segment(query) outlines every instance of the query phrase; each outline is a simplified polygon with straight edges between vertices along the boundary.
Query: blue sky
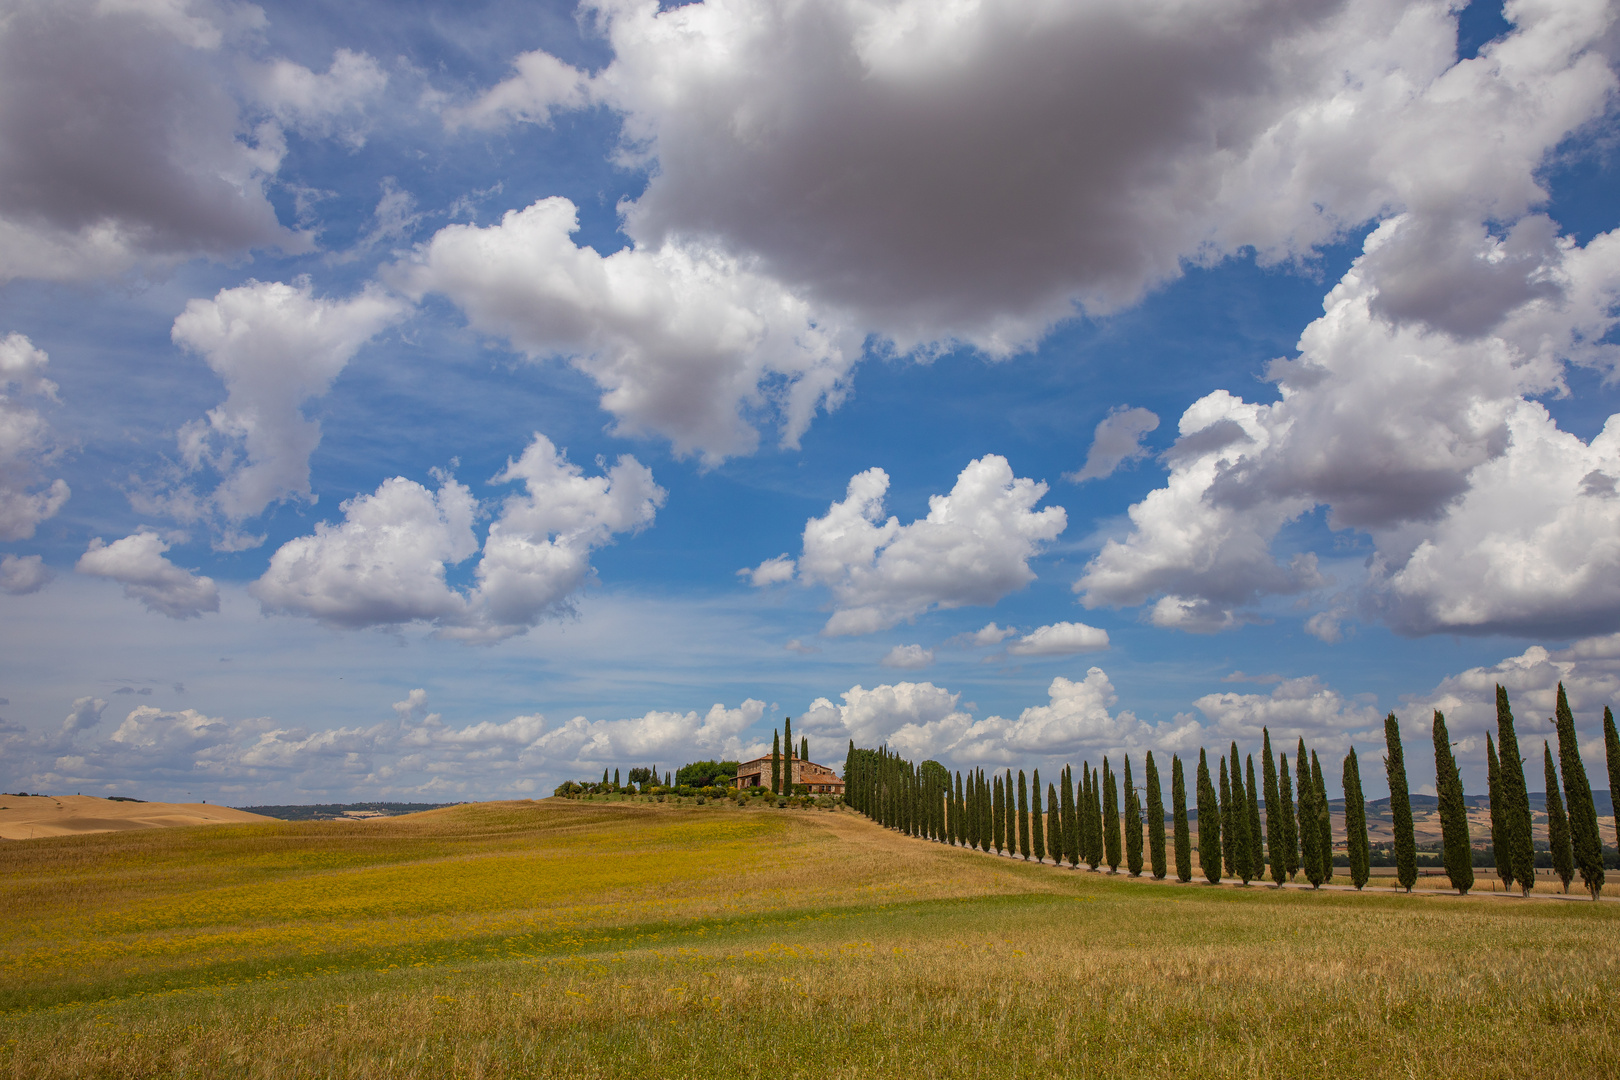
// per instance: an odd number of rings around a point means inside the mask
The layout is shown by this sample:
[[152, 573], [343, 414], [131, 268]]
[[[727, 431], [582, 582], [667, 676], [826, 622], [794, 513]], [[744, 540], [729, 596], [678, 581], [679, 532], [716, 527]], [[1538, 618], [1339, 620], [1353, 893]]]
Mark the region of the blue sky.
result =
[[1340, 757], [1353, 745], [1379, 793], [1382, 715], [1401, 715], [1421, 787], [1432, 710], [1444, 709], [1471, 788], [1480, 787], [1495, 683], [1508, 685], [1530, 754], [1563, 680], [1601, 790], [1600, 715], [1620, 683], [1620, 394], [1615, 11], [1603, 3], [1122, 4], [718, 3], [244, 5], [199, 0], [17, 1], [0, 37], [0, 636], [0, 786], [246, 802], [527, 796], [608, 767], [758, 753], [785, 715], [834, 763], [850, 738], [967, 768], [1258, 745], [1260, 728]]

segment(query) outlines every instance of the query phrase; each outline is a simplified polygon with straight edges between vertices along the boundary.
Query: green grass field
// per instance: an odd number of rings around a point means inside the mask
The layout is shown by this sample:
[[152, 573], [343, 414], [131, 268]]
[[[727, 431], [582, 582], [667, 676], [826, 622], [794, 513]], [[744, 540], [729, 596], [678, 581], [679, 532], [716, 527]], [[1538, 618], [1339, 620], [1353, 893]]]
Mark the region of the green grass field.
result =
[[1620, 1069], [1620, 905], [1170, 886], [1015, 862], [901, 837], [850, 813], [551, 801], [472, 805], [368, 824], [296, 823], [133, 832], [0, 844], [0, 1077], [590, 1077], [1365, 1076], [1520, 1077], [1528, 1072], [1607, 1077]]

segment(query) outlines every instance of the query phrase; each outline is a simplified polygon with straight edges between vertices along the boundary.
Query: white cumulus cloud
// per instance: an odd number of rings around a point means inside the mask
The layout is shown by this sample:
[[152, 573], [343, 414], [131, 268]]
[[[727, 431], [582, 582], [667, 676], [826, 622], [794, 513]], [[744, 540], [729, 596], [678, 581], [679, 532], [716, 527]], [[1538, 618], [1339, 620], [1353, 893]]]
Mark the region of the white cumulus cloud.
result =
[[495, 483], [523, 483], [523, 492], [506, 497], [484, 540], [472, 590], [460, 591], [447, 584], [445, 567], [463, 562], [481, 549], [473, 528], [478, 506], [469, 489], [447, 475], [440, 475], [437, 493], [403, 477], [385, 481], [375, 493], [344, 502], [342, 524], [318, 523], [314, 533], [288, 542], [272, 556], [268, 570], [251, 589], [267, 610], [308, 615], [332, 625], [350, 628], [421, 621], [432, 622], [438, 635], [468, 641], [492, 641], [523, 633], [545, 616], [562, 610], [590, 573], [590, 553], [619, 535], [649, 526], [665, 496], [647, 468], [626, 455], [601, 476], [587, 476], [538, 432], [522, 455], [491, 479]]
[[710, 465], [757, 448], [759, 421], [776, 420], [784, 445], [795, 446], [819, 407], [838, 404], [860, 345], [777, 282], [717, 248], [699, 243], [640, 245], [603, 256], [571, 240], [579, 225], [575, 206], [555, 196], [508, 213], [494, 226], [452, 225], [442, 229], [407, 262], [396, 267], [392, 275], [412, 297], [441, 292], [459, 306], [477, 331], [505, 338], [533, 359], [564, 358], [602, 387], [601, 404], [624, 434], [658, 434], [669, 439], [678, 455], [696, 454]]
[[336, 50], [327, 72], [321, 74], [281, 57], [250, 69], [249, 82], [259, 102], [283, 126], [311, 136], [324, 137], [335, 135], [354, 149], [363, 146], [367, 136], [365, 108], [383, 93], [389, 78], [373, 57], [342, 48]]
[[16, 556], [8, 554], [0, 558], [0, 590], [10, 595], [26, 595], [37, 591], [50, 581], [53, 575], [49, 568], [45, 566], [41, 555]]
[[918, 670], [928, 667], [934, 662], [934, 652], [917, 644], [896, 645], [879, 661], [884, 666], [901, 669]]
[[55, 449], [48, 422], [33, 402], [57, 400], [57, 386], [43, 375], [49, 357], [23, 334], [11, 333], [0, 340], [0, 540], [30, 539], [39, 523], [57, 514], [71, 493], [65, 481], [59, 478], [45, 483], [40, 473]]
[[1036, 657], [1047, 656], [1064, 656], [1109, 649], [1109, 634], [1104, 630], [1081, 623], [1060, 622], [1039, 627], [1010, 645], [1007, 650], [1011, 655]]
[[882, 518], [889, 477], [881, 468], [871, 468], [851, 478], [845, 500], [831, 504], [826, 515], [806, 522], [798, 568], [801, 581], [830, 587], [837, 607], [823, 632], [829, 635], [865, 634], [884, 629], [932, 609], [991, 604], [1035, 580], [1028, 561], [1067, 526], [1063, 507], [1034, 508], [1047, 491], [1046, 484], [1015, 476], [1005, 457], [988, 455], [966, 465], [949, 494], [930, 496], [928, 516], [903, 526], [896, 517]]
[[317, 299], [309, 283], [254, 282], [221, 291], [211, 300], [192, 299], [172, 326], [173, 341], [203, 356], [225, 385], [228, 397], [202, 420], [189, 422], [180, 432], [181, 453], [190, 470], [212, 467], [222, 477], [211, 498], [228, 521], [238, 523], [260, 513], [273, 502], [291, 498], [310, 500], [309, 458], [321, 440], [320, 424], [303, 416], [302, 406], [325, 393], [361, 346], [405, 313], [404, 303], [371, 287], [347, 300]]
[[122, 585], [126, 596], [139, 601], [149, 610], [176, 619], [184, 619], [219, 610], [219, 590], [213, 579], [179, 567], [164, 556], [171, 545], [155, 532], [143, 530], [108, 544], [101, 537], [93, 538], [75, 566], [78, 573], [111, 579]]

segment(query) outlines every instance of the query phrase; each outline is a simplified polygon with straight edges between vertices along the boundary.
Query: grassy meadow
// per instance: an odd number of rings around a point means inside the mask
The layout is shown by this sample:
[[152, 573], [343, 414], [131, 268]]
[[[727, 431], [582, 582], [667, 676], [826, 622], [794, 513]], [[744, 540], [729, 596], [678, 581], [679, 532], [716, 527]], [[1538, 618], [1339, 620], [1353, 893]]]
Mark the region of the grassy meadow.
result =
[[285, 823], [130, 832], [0, 843], [0, 1077], [577, 1077], [1396, 1076], [1612, 1075], [1620, 1062], [1620, 904], [1168, 886], [1013, 861], [901, 837], [848, 812], [549, 800], [464, 806], [371, 823]]

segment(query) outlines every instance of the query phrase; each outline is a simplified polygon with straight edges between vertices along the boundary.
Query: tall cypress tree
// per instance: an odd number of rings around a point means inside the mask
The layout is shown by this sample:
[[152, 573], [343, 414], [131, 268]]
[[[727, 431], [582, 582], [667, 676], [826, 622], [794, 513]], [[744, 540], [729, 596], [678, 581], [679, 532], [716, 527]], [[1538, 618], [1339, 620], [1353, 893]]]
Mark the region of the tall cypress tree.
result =
[[1079, 866], [1080, 856], [1077, 844], [1077, 835], [1076, 812], [1072, 768], [1066, 766], [1063, 772], [1061, 782], [1061, 812], [1064, 853], [1071, 866]]
[[[1103, 826], [1103, 789], [1102, 778], [1096, 769], [1092, 769], [1092, 861], [1092, 871], [1108, 861], [1108, 837]], [[1115, 836], [1118, 836], [1119, 812], [1117, 807], [1115, 813]], [[1120, 840], [1115, 840], [1116, 851]], [[1120, 864], [1116, 860], [1115, 867]]]
[[782, 774], [781, 769], [781, 753], [780, 732], [773, 731], [772, 763], [771, 768], [771, 781], [773, 794], [780, 794]]
[[1245, 758], [1246, 784], [1245, 807], [1248, 819], [1249, 866], [1251, 879], [1262, 879], [1265, 873], [1265, 860], [1263, 848], [1263, 835], [1261, 827], [1259, 802], [1252, 754]]
[[1199, 859], [1205, 878], [1212, 884], [1218, 884], [1221, 880], [1222, 846], [1220, 809], [1217, 803], [1217, 796], [1208, 769], [1206, 752], [1201, 747], [1197, 778], [1197, 814], [1199, 821]]
[[1509, 834], [1508, 815], [1501, 787], [1499, 762], [1492, 734], [1487, 731], [1487, 763], [1488, 795], [1494, 868], [1506, 891], [1513, 883], [1511, 848]]
[[1392, 711], [1385, 720], [1386, 748], [1385, 764], [1390, 796], [1393, 825], [1393, 843], [1398, 882], [1409, 893], [1417, 877], [1415, 836], [1399, 724], [1395, 715]]
[[1106, 860], [1106, 853], [1103, 823], [1101, 778], [1097, 769], [1092, 771], [1091, 800], [1091, 831], [1092, 849], [1088, 858], [1089, 868], [1095, 870]]
[[1047, 812], [1046, 827], [1049, 849], [1054, 866], [1061, 866], [1065, 854], [1060, 803], [1055, 786], [1049, 782], [1047, 786], [1046, 808]]
[[1128, 753], [1125, 757], [1123, 817], [1124, 825], [1125, 862], [1129, 873], [1134, 877], [1141, 875], [1143, 864], [1143, 828], [1141, 810], [1133, 780], [1131, 765]]
[[1463, 789], [1451, 747], [1443, 714], [1436, 709], [1433, 720], [1433, 734], [1439, 814], [1441, 821], [1445, 869], [1453, 887], [1465, 896], [1473, 884], [1472, 853]]
[[1321, 869], [1321, 834], [1316, 805], [1316, 787], [1310, 767], [1307, 763], [1303, 741], [1300, 739], [1295, 762], [1298, 796], [1298, 820], [1301, 849], [1301, 868], [1313, 889], [1319, 888], [1323, 881]]
[[1035, 769], [1032, 774], [1031, 785], [1032, 804], [1031, 823], [1032, 847], [1035, 861], [1043, 863], [1046, 855], [1045, 832], [1042, 810], [1042, 789], [1039, 770]]
[[[1506, 691], [1501, 685], [1496, 685], [1496, 695], [1498, 727], [1496, 745], [1498, 757], [1498, 783], [1502, 793], [1507, 826], [1506, 839], [1512, 875], [1524, 895], [1535, 886], [1534, 853], [1532, 837], [1532, 818], [1519, 743]], [[1499, 861], [1503, 856], [1499, 848], [1497, 855]]]
[[1092, 860], [1092, 840], [1091, 817], [1092, 800], [1091, 791], [1091, 769], [1088, 761], [1083, 761], [1082, 766], [1080, 783], [1077, 789], [1076, 824], [1077, 849], [1082, 860], [1089, 863], [1094, 870], [1096, 865]]
[[1105, 755], [1103, 767], [1102, 790], [1102, 821], [1104, 848], [1104, 860], [1111, 875], [1116, 873], [1121, 861], [1121, 836], [1117, 786], [1116, 780]]
[[801, 761], [809, 761], [808, 744], [807, 736], [801, 738], [800, 757]]
[[1364, 793], [1359, 773], [1359, 765], [1353, 745], [1347, 754], [1343, 764], [1343, 786], [1345, 797], [1347, 846], [1352, 884], [1360, 891], [1370, 878], [1370, 843], [1366, 821]]
[[1031, 854], [1031, 839], [1026, 777], [1021, 769], [1018, 774], [1017, 793], [1017, 825], [1019, 848], [1022, 858], [1028, 860]]
[[1233, 822], [1233, 811], [1232, 792], [1228, 774], [1227, 760], [1224, 756], [1219, 763], [1219, 792], [1223, 866], [1227, 877], [1237, 877], [1236, 840], [1236, 832]]
[[1018, 853], [1018, 823], [1012, 770], [1008, 768], [1003, 781], [1003, 789], [1005, 794], [1006, 814], [1004, 821], [1006, 836], [1006, 847], [1010, 857]]
[[1087, 760], [1082, 765], [1080, 784], [1077, 789], [1076, 824], [1077, 848], [1083, 861], [1089, 864], [1091, 869], [1095, 869], [1096, 863], [1093, 859], [1092, 828], [1091, 814], [1093, 805], [1092, 790], [1092, 771]]
[[1192, 881], [1191, 843], [1187, 809], [1187, 799], [1182, 764], [1177, 755], [1172, 756], [1172, 812], [1174, 847], [1178, 881], [1185, 883]]
[[782, 748], [784, 757], [782, 783], [782, 794], [793, 794], [793, 770], [794, 748], [791, 731], [791, 717], [786, 717], [784, 721], [784, 727]]
[[980, 850], [988, 852], [994, 848], [994, 809], [990, 782], [983, 771], [979, 769], [978, 778], [980, 793]]
[[1293, 796], [1291, 775], [1286, 754], [1279, 754], [1279, 804], [1277, 809], [1280, 819], [1279, 829], [1284, 845], [1281, 854], [1285, 875], [1291, 881], [1300, 868], [1300, 855], [1295, 802]]
[[1282, 819], [1278, 812], [1280, 797], [1276, 764], [1270, 742], [1268, 729], [1263, 728], [1262, 768], [1264, 789], [1266, 846], [1269, 857], [1270, 876], [1276, 886], [1280, 886], [1286, 878], [1285, 861], [1282, 857], [1283, 844]]
[[1312, 780], [1315, 791], [1314, 799], [1318, 825], [1320, 832], [1319, 856], [1321, 860], [1321, 876], [1323, 884], [1331, 884], [1334, 875], [1333, 862], [1333, 841], [1329, 801], [1322, 771], [1315, 750], [1311, 752], [1312, 769]]
[[1548, 743], [1544, 742], [1545, 776], [1550, 855], [1553, 869], [1562, 882], [1563, 890], [1567, 895], [1575, 869], [1569, 824], [1559, 790], [1559, 778]]
[[1147, 794], [1147, 810], [1149, 861], [1153, 877], [1157, 880], [1163, 880], [1167, 875], [1165, 834], [1166, 830], [1163, 800], [1159, 774], [1151, 751], [1148, 751], [1145, 763]]
[[1598, 822], [1593, 795], [1580, 753], [1576, 730], [1561, 681], [1557, 693], [1556, 724], [1561, 769], [1575, 863], [1585, 886], [1595, 902], [1599, 898], [1605, 878]]
[[1614, 817], [1617, 830], [1617, 841], [1620, 841], [1620, 738], [1611, 709], [1605, 705], [1603, 721], [1607, 772], [1610, 784], [1611, 809]]
[[996, 851], [996, 855], [1000, 855], [1006, 836], [1006, 806], [1001, 799], [1001, 776], [990, 776], [990, 841]]

